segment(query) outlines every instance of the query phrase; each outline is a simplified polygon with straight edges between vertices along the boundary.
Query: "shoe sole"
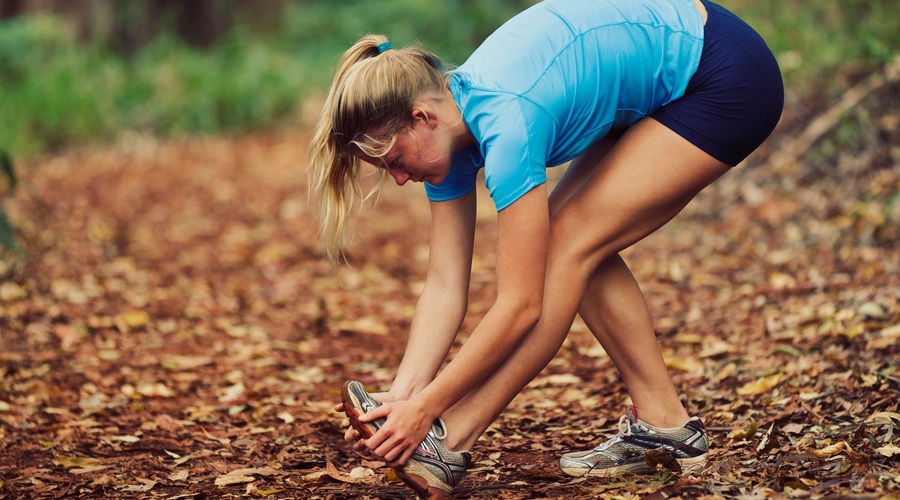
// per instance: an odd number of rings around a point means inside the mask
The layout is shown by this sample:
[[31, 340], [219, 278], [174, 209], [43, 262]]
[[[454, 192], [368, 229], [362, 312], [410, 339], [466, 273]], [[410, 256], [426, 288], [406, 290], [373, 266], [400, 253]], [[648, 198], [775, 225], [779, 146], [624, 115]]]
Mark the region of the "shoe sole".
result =
[[[402, 468], [393, 469], [398, 477], [415, 491], [419, 497], [430, 499], [449, 499], [453, 488], [442, 481], [439, 480], [422, 465], [410, 459]], [[432, 478], [438, 484], [434, 485], [427, 479]]]
[[344, 405], [344, 412], [348, 417], [353, 428], [365, 439], [372, 437], [377, 432], [378, 428], [375, 424], [363, 422], [359, 421], [359, 417], [364, 413], [361, 410], [362, 405], [360, 399], [349, 386], [354, 381], [348, 381], [343, 385], [341, 395], [341, 400]]
[[[562, 471], [566, 474], [571, 476], [578, 477], [592, 476], [599, 477], [613, 477], [628, 474], [653, 474], [658, 471], [650, 468], [646, 463], [632, 463], [610, 468], [603, 469], [571, 468], [561, 467]], [[682, 469], [682, 474], [692, 474], [698, 472], [704, 468], [707, 462], [707, 453], [696, 457], [681, 459], [676, 459]]]

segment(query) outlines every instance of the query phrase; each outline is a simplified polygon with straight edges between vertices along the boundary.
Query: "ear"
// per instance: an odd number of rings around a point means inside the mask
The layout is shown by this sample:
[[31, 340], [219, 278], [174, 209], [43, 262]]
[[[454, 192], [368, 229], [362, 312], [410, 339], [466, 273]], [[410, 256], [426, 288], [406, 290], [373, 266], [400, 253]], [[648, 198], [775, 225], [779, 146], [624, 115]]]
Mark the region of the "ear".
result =
[[413, 107], [412, 114], [413, 121], [417, 120], [421, 120], [428, 126], [434, 128], [438, 123], [437, 115], [432, 108], [418, 105]]

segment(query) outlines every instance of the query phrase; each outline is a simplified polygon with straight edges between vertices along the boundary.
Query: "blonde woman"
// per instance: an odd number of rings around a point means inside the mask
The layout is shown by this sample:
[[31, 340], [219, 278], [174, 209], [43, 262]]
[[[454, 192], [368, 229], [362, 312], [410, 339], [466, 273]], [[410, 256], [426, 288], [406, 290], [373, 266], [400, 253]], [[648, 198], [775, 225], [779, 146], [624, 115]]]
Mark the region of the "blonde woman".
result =
[[[641, 290], [618, 253], [671, 220], [695, 195], [758, 147], [775, 127], [783, 107], [783, 87], [776, 61], [759, 35], [720, 5], [701, 0], [648, 0], [616, 1], [546, 0], [521, 13], [499, 28], [458, 68], [445, 73], [437, 57], [417, 47], [393, 48], [384, 36], [364, 36], [341, 58], [311, 148], [309, 166], [314, 190], [321, 195], [322, 236], [329, 257], [339, 260], [349, 211], [359, 193], [360, 162], [373, 164], [400, 184], [423, 181], [430, 203], [432, 225], [427, 279], [413, 317], [405, 354], [389, 392], [371, 395], [357, 382], [347, 382], [338, 409], [351, 417], [346, 436], [356, 447], [384, 461], [421, 495], [446, 495], [462, 479], [476, 440], [524, 386], [547, 365], [560, 346], [578, 312], [617, 366], [633, 403], [620, 421], [620, 433], [591, 450], [566, 453], [559, 463], [566, 474], [612, 475], [645, 471], [644, 451], [658, 447], [670, 451], [687, 471], [706, 463], [708, 444], [703, 422], [687, 413], [666, 370]], [[481, 168], [497, 211], [498, 241], [496, 252], [497, 299], [451, 361], [440, 370], [464, 319], [473, 249], [476, 175]], [[546, 167], [572, 162], [552, 193], [546, 187]]]

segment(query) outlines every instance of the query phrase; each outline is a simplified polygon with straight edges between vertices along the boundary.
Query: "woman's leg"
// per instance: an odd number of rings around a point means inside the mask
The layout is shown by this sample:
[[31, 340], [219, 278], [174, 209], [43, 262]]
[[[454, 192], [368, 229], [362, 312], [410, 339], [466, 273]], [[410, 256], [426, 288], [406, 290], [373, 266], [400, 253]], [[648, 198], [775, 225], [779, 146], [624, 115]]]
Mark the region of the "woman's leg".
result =
[[602, 263], [590, 277], [579, 312], [588, 327], [606, 351], [618, 370], [641, 420], [657, 427], [670, 428], [683, 425], [690, 417], [684, 408], [672, 382], [657, 342], [650, 315], [643, 295], [632, 273], [619, 255], [614, 255]]
[[[579, 312], [589, 329], [606, 350], [617, 367], [635, 406], [643, 421], [661, 427], [675, 427], [690, 419], [673, 385], [658, 346], [650, 315], [642, 291], [624, 261], [617, 253], [602, 263], [589, 278]], [[566, 173], [550, 196], [550, 210], [553, 215], [571, 195], [581, 187], [623, 134], [621, 130], [609, 135], [570, 165]]]
[[[605, 277], [614, 277], [622, 284], [624, 264], [603, 264], [620, 251], [651, 233], [674, 217], [699, 191], [728, 170], [728, 166], [716, 160], [656, 121], [645, 118], [633, 126], [606, 156], [597, 148], [587, 151], [569, 180], [563, 179], [560, 195], [551, 198], [551, 204], [557, 204], [551, 224], [551, 241], [542, 318], [523, 343], [492, 376], [443, 415], [449, 434], [445, 442], [451, 449], [469, 449], [523, 387], [544, 368], [560, 347], [589, 287], [593, 293], [584, 307], [589, 325], [599, 331], [598, 338], [612, 346], [605, 348], [635, 391], [643, 391], [671, 384], [656, 343], [643, 300], [634, 301], [640, 291], [636, 284], [623, 288], [601, 284]], [[651, 404], [642, 403], [643, 417], [649, 418]], [[618, 330], [638, 326], [643, 333]], [[634, 323], [627, 315], [647, 317]], [[643, 395], [631, 394], [636, 402], [644, 400]], [[598, 318], [609, 311], [615, 311], [615, 316]], [[648, 347], [655, 356], [645, 360]], [[643, 350], [630, 349], [632, 341]]]

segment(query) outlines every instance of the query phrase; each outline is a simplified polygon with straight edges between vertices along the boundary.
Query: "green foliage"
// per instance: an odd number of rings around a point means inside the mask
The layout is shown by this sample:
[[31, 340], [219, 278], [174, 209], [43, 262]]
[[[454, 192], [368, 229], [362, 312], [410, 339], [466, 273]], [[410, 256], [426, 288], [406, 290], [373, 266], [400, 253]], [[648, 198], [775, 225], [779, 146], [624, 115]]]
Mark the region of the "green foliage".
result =
[[[340, 53], [365, 33], [385, 33], [398, 47], [417, 41], [452, 65], [460, 64], [475, 47], [503, 21], [532, 4], [535, 0], [444, 0], [387, 0], [375, 3], [363, 0], [310, 0], [278, 3], [281, 10], [265, 31], [248, 25], [236, 26], [213, 48], [199, 51], [166, 32], [129, 56], [110, 49], [110, 41], [91, 37], [82, 41], [67, 21], [47, 14], [23, 16], [0, 23], [0, 148], [18, 157], [83, 142], [113, 137], [123, 129], [140, 129], [162, 135], [253, 130], [276, 126], [293, 118], [300, 102], [311, 94], [324, 92]], [[788, 84], [804, 91], [821, 91], [823, 81], [839, 93], [852, 73], [869, 72], [893, 57], [900, 44], [900, 33], [893, 0], [722, 0], [722, 4], [748, 20], [766, 39], [779, 58]]]
[[[0, 245], [8, 249], [15, 250], [17, 247], [13, 234], [13, 229], [8, 219], [4, 210], [0, 206]], [[8, 182], [10, 191], [17, 186], [17, 177], [13, 165], [12, 160], [6, 151], [0, 149], [0, 171], [6, 178]]]
[[9, 185], [10, 189], [14, 189], [17, 185], [18, 181], [13, 165], [12, 160], [7, 152], [0, 150], [0, 171], [6, 178]]
[[198, 132], [205, 133], [268, 127], [290, 113], [301, 95], [305, 83], [296, 65], [287, 54], [250, 39], [243, 30], [234, 30], [223, 43], [210, 52], [204, 52], [188, 47], [171, 36], [160, 37], [139, 53], [132, 64], [129, 84], [120, 95], [119, 107], [125, 114], [125, 120], [132, 126], [164, 133]]
[[451, 62], [458, 63], [496, 26], [529, 4], [523, 0], [509, 0], [488, 5], [474, 0], [435, 2], [424, 0], [395, 0], [374, 4], [360, 0], [337, 2], [314, 1], [287, 5], [274, 32], [266, 34], [255, 32], [246, 26], [235, 26], [217, 46], [207, 51], [192, 48], [171, 34], [163, 34], [128, 58], [112, 51], [103, 41], [79, 41], [65, 20], [48, 15], [25, 16], [0, 23], [0, 107], [0, 146], [20, 157], [84, 141], [111, 137], [123, 129], [144, 129], [162, 135], [186, 133], [210, 133], [259, 129], [274, 126], [292, 117], [302, 99], [312, 93], [324, 91], [340, 53], [362, 34], [382, 31], [400, 44], [412, 43], [420, 34], [422, 43]]
[[83, 50], [75, 42], [75, 38], [66, 24], [58, 18], [40, 15], [14, 19], [0, 24], [0, 102], [4, 103], [0, 108], [0, 147], [16, 155], [72, 143], [91, 138], [115, 127], [116, 109], [108, 97], [115, 89], [116, 79], [121, 73], [118, 62], [96, 51]]
[[[364, 0], [347, 0], [340, 2], [317, 0], [298, 5], [294, 4], [284, 13], [284, 41], [312, 58], [308, 61], [323, 70], [317, 83], [324, 86], [329, 81], [333, 64], [341, 53], [362, 35], [370, 33], [386, 34], [397, 46], [419, 43], [452, 65], [458, 65], [495, 29], [506, 20], [536, 2], [523, 0], [485, 2], [474, 0], [448, 0], [440, 2], [429, 0], [398, 0], [375, 3]], [[329, 63], [323, 69], [322, 63]]]
[[777, 56], [788, 84], [806, 86], [834, 83], [841, 79], [839, 72], [843, 69], [858, 70], [886, 64], [896, 56], [900, 47], [900, 19], [897, 15], [897, 0], [823, 0], [812, 2], [805, 0], [722, 0], [722, 4], [742, 17], [762, 35]]

